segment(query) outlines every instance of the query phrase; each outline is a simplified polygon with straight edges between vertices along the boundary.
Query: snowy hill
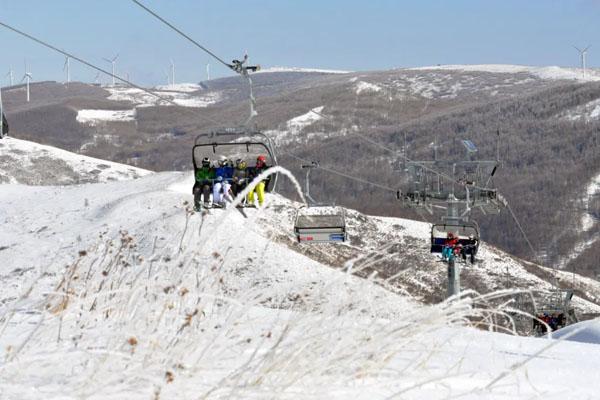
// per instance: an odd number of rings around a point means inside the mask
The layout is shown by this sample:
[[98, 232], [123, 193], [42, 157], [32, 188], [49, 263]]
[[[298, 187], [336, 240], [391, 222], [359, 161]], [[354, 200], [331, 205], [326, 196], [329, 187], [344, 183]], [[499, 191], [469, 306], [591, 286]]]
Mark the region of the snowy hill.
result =
[[[454, 395], [468, 398], [593, 397], [596, 393], [594, 376], [600, 365], [600, 345], [518, 337], [468, 328], [468, 318], [487, 316], [471, 299], [431, 306], [422, 305], [421, 293], [440, 290], [445, 268], [431, 258], [421, 243], [427, 235], [427, 225], [409, 220], [370, 217], [349, 210], [350, 245], [305, 247], [293, 243], [290, 224], [297, 205], [276, 195], [269, 196], [265, 209], [248, 209], [246, 219], [236, 209], [201, 214], [190, 212], [190, 174], [169, 172], [153, 174], [131, 181], [56, 187], [4, 185], [0, 193], [0, 258], [0, 283], [3, 288], [0, 300], [0, 396], [9, 399], [66, 398], [126, 398], [133, 399], [202, 397], [206, 398], [373, 399], [394, 397], [439, 399]], [[525, 280], [539, 286], [542, 282], [508, 256], [486, 245], [483, 249], [483, 276], [511, 269], [511, 281]], [[387, 273], [406, 272], [398, 281], [378, 279], [378, 262], [388, 265]], [[369, 267], [367, 280], [345, 273], [340, 264], [358, 269]], [[597, 306], [580, 300], [579, 305]]]
[[547, 66], [543, 67], [505, 64], [482, 64], [480, 65], [450, 65], [430, 66], [415, 68], [412, 70], [442, 70], [451, 71], [474, 72], [484, 72], [506, 74], [511, 74], [526, 73], [542, 79], [551, 80], [568, 80], [591, 81], [600, 81], [600, 71], [592, 68], [586, 70], [586, 76], [584, 77], [581, 68], [576, 68], [552, 66]]
[[126, 165], [80, 155], [62, 150], [55, 147], [42, 145], [29, 141], [6, 137], [0, 141], [0, 183], [18, 183], [32, 185], [60, 185], [133, 179], [150, 174], [150, 171]]

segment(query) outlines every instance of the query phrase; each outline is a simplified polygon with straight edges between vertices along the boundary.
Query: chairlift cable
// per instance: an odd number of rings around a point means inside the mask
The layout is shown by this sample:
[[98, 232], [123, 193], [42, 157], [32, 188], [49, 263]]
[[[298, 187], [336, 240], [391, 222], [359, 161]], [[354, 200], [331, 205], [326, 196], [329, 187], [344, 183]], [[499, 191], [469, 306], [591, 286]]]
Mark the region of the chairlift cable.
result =
[[[55, 47], [55, 46], [5, 23], [0, 20], [0, 25], [51, 50], [71, 58], [93, 69], [116, 79], [128, 85], [129, 86], [142, 91], [155, 97], [161, 101], [163, 101], [175, 106], [180, 106], [179, 104], [167, 97], [162, 96], [150, 90], [140, 86], [134, 83], [129, 80], [112, 73], [85, 60], [73, 54]], [[184, 108], [184, 110], [203, 120], [212, 122], [217, 125], [221, 123], [207, 116], [201, 116], [190, 110]]]
[[520, 222], [513, 211], [511, 206], [510, 205], [507, 200], [506, 205], [506, 206], [520, 231], [524, 238], [535, 259], [537, 258], [537, 255], [535, 250], [527, 235], [521, 225]]
[[213, 52], [208, 49], [189, 36], [169, 22], [152, 10], [137, 0], [130, 0], [134, 3], [146, 11], [150, 14], [173, 30], [199, 48], [208, 54], [228, 68], [238, 72], [229, 64], [222, 59]]
[[[183, 37], [202, 50], [233, 71], [244, 75], [243, 73], [226, 62], [204, 46], [179, 29], [152, 10], [147, 7], [137, 0], [130, 0], [163, 23]], [[359, 137], [373, 145], [397, 155], [397, 151], [390, 148], [378, 142], [374, 141], [356, 133], [351, 133], [351, 134]], [[459, 181], [448, 175], [430, 168], [423, 164], [418, 163], [416, 164], [429, 171], [457, 184], [461, 184]], [[330, 117], [311, 109], [310, 111], [324, 118], [331, 120]], [[407, 161], [414, 162], [403, 154], [402, 157]], [[482, 190], [485, 190], [485, 188], [474, 186], [471, 187]], [[398, 190], [393, 190], [395, 194]], [[390, 188], [386, 188], [387, 191]]]
[[[318, 168], [319, 169], [330, 173], [336, 175], [361, 183], [369, 185], [377, 188], [395, 193], [397, 192], [397, 189], [364, 179], [348, 174], [326, 167], [319, 165]], [[281, 155], [287, 155], [299, 161], [304, 162], [310, 162], [310, 160], [305, 159], [294, 154], [289, 152], [285, 152]]]
[[[413, 160], [398, 151], [386, 146], [379, 142], [369, 138], [359, 133], [351, 132], [348, 134], [357, 137], [369, 143], [374, 146], [391, 153], [402, 158], [407, 162], [411, 162], [419, 166], [425, 170], [437, 175], [449, 181], [459, 185], [464, 185], [460, 181], [449, 175], [442, 172], [436, 170], [426, 165]], [[316, 111], [312, 109], [309, 111], [327, 119], [332, 120], [332, 118], [328, 116]], [[471, 188], [482, 190], [487, 190], [487, 188], [480, 187], [475, 185], [470, 185]]]
[[249, 86], [250, 108], [250, 114], [243, 124], [243, 125], [250, 128], [253, 118], [257, 116], [255, 100], [253, 93], [253, 84], [250, 76], [249, 71], [255, 72], [260, 69], [259, 65], [252, 66], [248, 65], [245, 65], [248, 59], [247, 53], [242, 60], [234, 59], [231, 64], [228, 63], [207, 48], [196, 41], [155, 12], [137, 0], [132, 0], [132, 2], [156, 18], [161, 22], [189, 41], [197, 47], [208, 54], [219, 62], [246, 79]]

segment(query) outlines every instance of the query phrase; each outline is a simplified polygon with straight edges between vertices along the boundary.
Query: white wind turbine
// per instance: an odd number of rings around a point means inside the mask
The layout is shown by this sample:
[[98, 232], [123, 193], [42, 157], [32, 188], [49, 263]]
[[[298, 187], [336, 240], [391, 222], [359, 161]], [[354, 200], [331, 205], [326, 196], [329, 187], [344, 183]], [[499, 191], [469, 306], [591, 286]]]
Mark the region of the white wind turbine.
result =
[[211, 80], [210, 79], [210, 63], [207, 63], [206, 68], [207, 77], [207, 81]]
[[27, 63], [25, 63], [25, 73], [21, 81], [21, 82], [26, 81], [26, 95], [27, 93], [26, 101], [29, 102], [30, 100], [30, 82], [32, 79], [32, 75], [28, 70]]
[[119, 56], [119, 54], [117, 54], [114, 58], [110, 59], [104, 58], [102, 59], [104, 60], [112, 64], [112, 86], [115, 86], [115, 75], [116, 65], [116, 61]]
[[9, 77], [10, 81], [10, 86], [13, 86], [14, 84], [14, 82], [13, 71], [11, 67], [9, 67], [9, 70], [6, 76]]
[[65, 62], [63, 66], [63, 71], [67, 70], [66, 71], [66, 84], [68, 85], [70, 82], [70, 57], [68, 56], [66, 56]]
[[174, 86], [175, 84], [175, 65], [172, 59], [170, 60], [171, 76], [171, 85]]
[[589, 45], [583, 49], [581, 49], [575, 46], [573, 46], [580, 54], [581, 62], [581, 66], [583, 73], [583, 77], [585, 80], [586, 74], [586, 57], [588, 49], [592, 46]]

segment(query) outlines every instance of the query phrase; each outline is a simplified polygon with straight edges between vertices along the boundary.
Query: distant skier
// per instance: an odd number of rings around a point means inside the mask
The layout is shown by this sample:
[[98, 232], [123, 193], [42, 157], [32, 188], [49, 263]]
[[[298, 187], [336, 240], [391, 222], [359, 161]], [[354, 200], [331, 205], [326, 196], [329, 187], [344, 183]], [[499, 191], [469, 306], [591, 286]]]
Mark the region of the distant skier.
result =
[[[259, 182], [252, 191], [248, 194], [248, 202], [252, 205], [254, 205], [254, 193], [256, 192], [258, 198], [259, 206], [262, 206], [264, 202], [264, 196], [266, 183], [268, 183], [268, 177], [267, 180]], [[268, 168], [266, 164], [266, 157], [263, 155], [258, 155], [256, 162], [255, 167], [249, 169], [249, 180], [250, 182]]]
[[194, 201], [194, 209], [198, 212], [201, 208], [202, 195], [204, 197], [204, 203], [205, 207], [208, 207], [210, 203], [210, 194], [213, 180], [215, 177], [215, 170], [211, 167], [209, 158], [205, 157], [202, 161], [202, 167], [195, 171], [195, 181], [193, 189]]

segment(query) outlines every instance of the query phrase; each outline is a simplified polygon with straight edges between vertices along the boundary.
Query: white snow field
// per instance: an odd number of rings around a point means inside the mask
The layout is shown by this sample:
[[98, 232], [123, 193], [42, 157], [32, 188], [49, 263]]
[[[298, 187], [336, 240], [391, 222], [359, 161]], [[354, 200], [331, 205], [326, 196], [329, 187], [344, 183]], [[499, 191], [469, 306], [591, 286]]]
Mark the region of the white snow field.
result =
[[[493, 315], [473, 307], [477, 294], [430, 307], [376, 285], [377, 277], [362, 279], [312, 260], [276, 239], [276, 233], [292, 236], [289, 228], [295, 204], [276, 195], [268, 195], [264, 209], [247, 209], [248, 219], [235, 209], [212, 210], [205, 214], [190, 212], [191, 173], [156, 173], [131, 181], [65, 186], [28, 186], [13, 183], [0, 187], [0, 393], [2, 399], [408, 399], [532, 399], [596, 399], [600, 354], [599, 344], [520, 337], [474, 329], [471, 322]], [[427, 236], [427, 224], [412, 221], [361, 216], [365, 223], [377, 224], [382, 231], [402, 224], [401, 235]], [[325, 254], [333, 251], [331, 244], [317, 247]], [[359, 226], [350, 225], [350, 236], [357, 235]], [[354, 261], [368, 265], [366, 253]]]
[[81, 155], [50, 146], [43, 145], [33, 142], [10, 137], [6, 137], [0, 141], [0, 183], [17, 183], [41, 185], [60, 184], [58, 185], [93, 182], [102, 182], [133, 179], [153, 173], [147, 170]]
[[594, 81], [600, 80], [600, 71], [593, 68], [588, 68], [584, 78], [582, 70], [578, 68], [551, 66], [540, 67], [536, 66], [513, 65], [507, 64], [482, 64], [480, 65], [450, 65], [428, 66], [413, 68], [409, 68], [412, 70], [450, 70], [468, 72], [479, 72], [502, 73], [510, 74], [521, 73], [528, 73], [541, 79], [556, 80], [571, 80]]
[[[187, 107], [204, 108], [219, 101], [221, 97], [218, 92], [212, 92], [201, 94], [193, 94], [202, 88], [194, 84], [185, 84], [181, 84], [162, 86], [157, 87], [154, 93], [175, 103], [180, 106]], [[147, 107], [159, 105], [168, 106], [172, 105], [172, 103], [159, 99], [158, 97], [136, 88], [121, 86], [117, 86], [104, 88], [112, 94], [107, 99], [118, 101], [125, 101], [133, 104], [137, 107]]]
[[77, 121], [83, 124], [87, 124], [93, 126], [97, 125], [100, 121], [134, 121], [136, 116], [136, 109], [128, 110], [108, 110], [86, 109], [78, 110], [76, 118]]
[[367, 82], [363, 81], [358, 81], [355, 86], [355, 91], [357, 95], [362, 93], [365, 92], [372, 92], [377, 93], [375, 92], [379, 92], [383, 89], [381, 87], [372, 83]]
[[254, 73], [273, 73], [290, 72], [311, 73], [334, 74], [344, 74], [351, 73], [351, 71], [341, 70], [326, 69], [310, 68], [294, 67], [272, 66], [274, 67], [264, 68]]

